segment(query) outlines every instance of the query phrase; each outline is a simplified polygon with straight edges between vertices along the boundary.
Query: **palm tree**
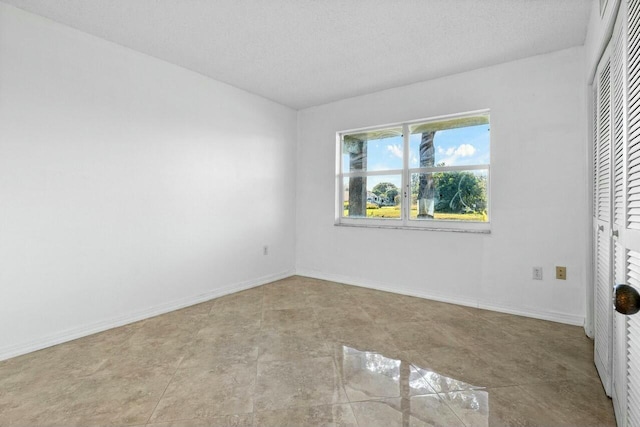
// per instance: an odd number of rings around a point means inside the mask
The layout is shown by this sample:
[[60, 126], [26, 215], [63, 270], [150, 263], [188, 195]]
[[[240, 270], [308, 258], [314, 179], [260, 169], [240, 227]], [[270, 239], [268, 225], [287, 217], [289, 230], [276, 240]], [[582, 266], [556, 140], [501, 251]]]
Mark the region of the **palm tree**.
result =
[[[418, 199], [418, 218], [434, 218], [435, 191], [433, 177], [432, 173], [421, 173], [419, 176]], [[420, 167], [433, 167], [435, 163], [435, 158], [434, 141], [435, 131], [423, 132], [419, 149], [419, 155]]]
[[[366, 216], [366, 199], [367, 195], [366, 186], [367, 181], [365, 176], [351, 176], [349, 179], [349, 189], [348, 216]], [[366, 170], [367, 145], [365, 140], [349, 136], [345, 136], [343, 150], [349, 154], [349, 166], [350, 172], [362, 172]]]

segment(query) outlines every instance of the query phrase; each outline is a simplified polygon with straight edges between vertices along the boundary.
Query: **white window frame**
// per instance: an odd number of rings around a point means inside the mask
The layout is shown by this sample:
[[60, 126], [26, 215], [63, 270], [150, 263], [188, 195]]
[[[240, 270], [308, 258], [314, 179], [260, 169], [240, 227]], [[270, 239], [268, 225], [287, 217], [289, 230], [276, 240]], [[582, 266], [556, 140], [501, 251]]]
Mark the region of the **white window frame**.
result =
[[[418, 168], [409, 168], [409, 157], [410, 125], [430, 123], [460, 118], [487, 115], [490, 123], [490, 109], [475, 111], [408, 121], [377, 126], [340, 131], [336, 133], [336, 194], [335, 225], [340, 226], [423, 230], [490, 233], [491, 225], [491, 162], [487, 164]], [[487, 221], [439, 220], [424, 220], [410, 219], [411, 194], [410, 177], [412, 173], [431, 173], [457, 171], [472, 171], [475, 170], [487, 170]], [[344, 198], [344, 178], [355, 176], [379, 176], [382, 175], [400, 175], [402, 179], [401, 190], [402, 204], [400, 218], [389, 218], [383, 219], [366, 217], [352, 218], [343, 216]], [[343, 136], [355, 133], [403, 127], [403, 169], [355, 172], [343, 171], [342, 150], [342, 144]], [[489, 145], [489, 151], [491, 156], [491, 135]]]

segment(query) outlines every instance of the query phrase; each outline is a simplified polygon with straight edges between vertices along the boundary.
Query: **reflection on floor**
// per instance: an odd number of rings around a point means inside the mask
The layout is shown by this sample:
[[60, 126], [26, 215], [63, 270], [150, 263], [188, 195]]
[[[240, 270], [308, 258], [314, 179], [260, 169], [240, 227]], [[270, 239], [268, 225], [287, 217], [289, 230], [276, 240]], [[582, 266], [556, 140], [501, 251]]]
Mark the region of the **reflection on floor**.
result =
[[12, 359], [0, 363], [0, 425], [281, 426], [363, 426], [615, 425], [611, 401], [605, 396], [592, 362], [593, 347], [582, 328], [441, 303], [301, 277], [294, 277]]

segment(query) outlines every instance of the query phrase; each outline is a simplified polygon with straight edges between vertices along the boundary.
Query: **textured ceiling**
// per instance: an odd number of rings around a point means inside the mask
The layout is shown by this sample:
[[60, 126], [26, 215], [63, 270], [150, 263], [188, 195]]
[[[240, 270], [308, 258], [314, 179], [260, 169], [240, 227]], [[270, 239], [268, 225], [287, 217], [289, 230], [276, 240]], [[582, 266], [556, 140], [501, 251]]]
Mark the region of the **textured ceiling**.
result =
[[7, 3], [105, 39], [167, 61], [297, 109], [482, 67], [583, 44], [592, 1], [588, 0], [0, 0]]

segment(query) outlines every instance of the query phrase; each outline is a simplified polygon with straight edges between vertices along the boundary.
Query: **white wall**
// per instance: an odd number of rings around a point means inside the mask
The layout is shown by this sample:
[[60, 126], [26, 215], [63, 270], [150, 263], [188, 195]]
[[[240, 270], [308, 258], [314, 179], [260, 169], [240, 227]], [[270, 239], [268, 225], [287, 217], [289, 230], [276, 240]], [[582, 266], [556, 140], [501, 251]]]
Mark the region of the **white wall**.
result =
[[[295, 111], [240, 90], [0, 3], [0, 359], [290, 274], [294, 267], [294, 248], [296, 116]], [[264, 244], [269, 244], [269, 256], [262, 255]]]
[[[394, 291], [582, 325], [585, 313], [589, 203], [587, 195], [585, 69], [583, 48], [574, 48], [440, 79], [345, 100], [300, 111], [297, 183], [297, 272], [301, 274]], [[344, 227], [334, 226], [335, 138], [336, 131], [483, 109], [491, 109], [491, 234], [481, 234]], [[566, 266], [568, 279], [564, 281], [554, 279], [556, 265]], [[532, 281], [532, 266], [543, 266], [544, 281]]]

